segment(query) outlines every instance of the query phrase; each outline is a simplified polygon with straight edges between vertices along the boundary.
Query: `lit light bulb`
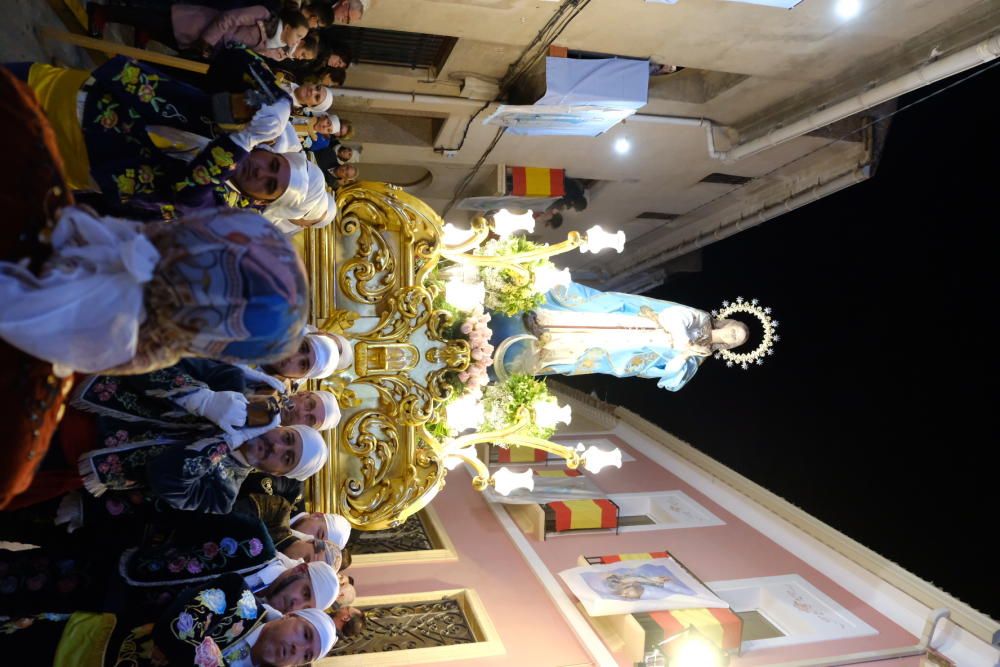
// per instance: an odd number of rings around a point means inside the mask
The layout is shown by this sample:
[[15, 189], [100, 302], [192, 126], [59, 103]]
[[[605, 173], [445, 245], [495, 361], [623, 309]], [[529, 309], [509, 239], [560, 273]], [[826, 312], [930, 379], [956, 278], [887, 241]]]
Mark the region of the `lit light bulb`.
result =
[[614, 249], [619, 253], [623, 252], [626, 238], [624, 232], [620, 230], [614, 233], [609, 233], [603, 230], [598, 224], [587, 230], [584, 242], [580, 247], [581, 254], [589, 252], [595, 254], [604, 249], [610, 248]]
[[617, 154], [622, 155], [626, 154], [630, 151], [631, 147], [631, 142], [626, 138], [619, 138], [614, 142], [613, 146], [614, 150]]
[[480, 282], [468, 283], [458, 279], [453, 279], [445, 284], [445, 300], [460, 311], [469, 311], [482, 306], [485, 300], [485, 286]]
[[507, 237], [519, 231], [526, 231], [530, 233], [534, 233], [535, 222], [533, 214], [529, 211], [522, 214], [514, 214], [506, 209], [502, 209], [493, 215], [493, 231], [502, 238]]
[[677, 643], [669, 651], [669, 667], [721, 667], [723, 663], [723, 656], [719, 648], [706, 638], [698, 634], [689, 631], [686, 636], [682, 636]]
[[861, 10], [861, 0], [837, 0], [834, 10], [838, 17], [844, 20], [850, 20], [857, 16]]
[[538, 268], [533, 271], [534, 280], [533, 285], [536, 291], [541, 294], [545, 294], [557, 286], [568, 286], [573, 279], [568, 268], [559, 270], [549, 263]]
[[[604, 468], [610, 466], [620, 468], [622, 464], [622, 454], [620, 449], [616, 448], [610, 451], [601, 449], [592, 445], [582, 454], [583, 466], [586, 470], [592, 473], [597, 473]], [[582, 442], [577, 447], [577, 451], [582, 450]]]
[[461, 229], [455, 226], [451, 223], [446, 223], [443, 228], [444, 235], [442, 239], [445, 244], [452, 246], [459, 245], [471, 239], [474, 233], [472, 229]]
[[520, 473], [515, 473], [507, 468], [502, 468], [492, 474], [492, 481], [496, 491], [500, 494], [506, 496], [512, 492], [519, 489], [525, 489], [532, 492], [534, 487], [533, 472], [530, 468]]
[[558, 423], [570, 424], [572, 414], [571, 407], [567, 404], [560, 407], [557, 402], [539, 399], [532, 404], [535, 424], [543, 428], [552, 428], [556, 427]]
[[485, 418], [483, 404], [474, 394], [465, 394], [447, 405], [445, 409], [447, 425], [457, 433], [477, 428], [482, 424]]

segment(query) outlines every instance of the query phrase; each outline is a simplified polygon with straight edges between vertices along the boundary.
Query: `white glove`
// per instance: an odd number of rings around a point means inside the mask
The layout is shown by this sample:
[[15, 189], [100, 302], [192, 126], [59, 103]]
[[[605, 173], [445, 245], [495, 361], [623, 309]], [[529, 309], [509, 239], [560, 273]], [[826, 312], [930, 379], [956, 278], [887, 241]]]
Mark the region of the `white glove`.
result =
[[183, 396], [173, 398], [174, 402], [179, 404], [192, 414], [204, 417], [216, 424], [225, 432], [231, 434], [246, 423], [248, 399], [240, 392], [226, 391], [215, 392], [209, 389], [199, 389]]
[[238, 449], [241, 445], [250, 440], [266, 433], [280, 426], [281, 417], [279, 413], [273, 419], [270, 424], [258, 427], [251, 427], [239, 428], [229, 432], [223, 437], [233, 449]]
[[242, 130], [229, 136], [232, 141], [248, 152], [259, 144], [275, 140], [281, 135], [289, 121], [291, 109], [291, 102], [285, 97], [272, 104], [263, 106], [256, 112], [247, 126]]

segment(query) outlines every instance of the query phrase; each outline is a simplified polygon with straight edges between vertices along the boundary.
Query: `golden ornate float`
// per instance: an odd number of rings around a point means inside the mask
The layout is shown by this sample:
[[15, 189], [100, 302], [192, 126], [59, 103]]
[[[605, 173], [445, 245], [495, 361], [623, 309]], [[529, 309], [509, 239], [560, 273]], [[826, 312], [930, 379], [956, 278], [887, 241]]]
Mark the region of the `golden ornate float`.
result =
[[[477, 444], [521, 445], [559, 454], [571, 468], [587, 464], [588, 454], [528, 434], [541, 412], [520, 409], [516, 422], [494, 431], [437, 439], [427, 427], [445, 421], [444, 406], [455, 391], [455, 375], [470, 368], [472, 350], [467, 339], [452, 337], [453, 310], [440, 307], [441, 284], [431, 279], [441, 259], [467, 266], [502, 266], [522, 281], [533, 277], [521, 264], [591, 244], [596, 248], [599, 227], [584, 236], [573, 232], [566, 242], [500, 258], [482, 253], [480, 246], [498, 227], [497, 221], [476, 220], [466, 239], [448, 244], [442, 220], [426, 203], [386, 183], [362, 182], [339, 191], [339, 214], [333, 226], [304, 232], [303, 256], [312, 281], [311, 322], [320, 329], [346, 335], [354, 346], [354, 367], [312, 386], [336, 393], [343, 413], [338, 427], [325, 432], [331, 454], [327, 466], [307, 484], [307, 500], [314, 509], [342, 514], [359, 530], [377, 530], [399, 525], [430, 502], [444, 485], [447, 462], [469, 464], [475, 472], [473, 484], [477, 489], [510, 487], [514, 474], [504, 470], [493, 474], [471, 450]], [[603, 452], [588, 457], [597, 466], [609, 465]]]

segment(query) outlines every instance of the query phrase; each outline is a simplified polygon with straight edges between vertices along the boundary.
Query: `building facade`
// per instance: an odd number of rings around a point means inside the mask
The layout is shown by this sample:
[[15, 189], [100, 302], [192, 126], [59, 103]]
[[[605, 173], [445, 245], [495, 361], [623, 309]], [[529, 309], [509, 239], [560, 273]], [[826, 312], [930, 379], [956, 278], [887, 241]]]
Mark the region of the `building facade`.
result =
[[[666, 551], [725, 601], [742, 620], [738, 647], [729, 651], [730, 666], [871, 664], [897, 656], [892, 665], [993, 665], [1000, 655], [994, 645], [1000, 625], [820, 522], [630, 412], [601, 403], [574, 390], [556, 387], [561, 400], [573, 406], [573, 423], [555, 439], [623, 450], [623, 467], [605, 470], [589, 480], [620, 509], [618, 530], [584, 530], [556, 533], [538, 504], [500, 505], [472, 489], [466, 471], [455, 470], [431, 507], [398, 531], [367, 535], [351, 569], [365, 595], [357, 604], [372, 608], [368, 632], [358, 644], [340, 644], [334, 654], [366, 648], [374, 653], [334, 656], [323, 662], [330, 665], [435, 664], [553, 667], [569, 665], [632, 666], [644, 660], [668, 632], [652, 627], [642, 614], [591, 617], [558, 575], [591, 557]], [[934, 628], [930, 658], [920, 645], [935, 609], [948, 609], [948, 616]], [[504, 464], [515, 469], [531, 466], [537, 476], [557, 472], [561, 463]]]

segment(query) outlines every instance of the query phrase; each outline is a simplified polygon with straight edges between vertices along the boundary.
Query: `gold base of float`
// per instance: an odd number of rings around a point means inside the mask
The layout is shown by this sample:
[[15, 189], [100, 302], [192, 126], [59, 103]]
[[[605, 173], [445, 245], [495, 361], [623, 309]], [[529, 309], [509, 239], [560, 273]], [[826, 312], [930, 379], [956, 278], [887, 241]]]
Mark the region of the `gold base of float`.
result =
[[339, 192], [337, 222], [325, 228], [303, 232], [303, 256], [311, 281], [311, 323], [322, 329], [347, 335], [355, 347], [355, 367], [310, 387], [332, 390], [341, 400], [342, 419], [338, 427], [325, 433], [331, 454], [327, 466], [306, 484], [306, 499], [312, 509], [341, 513], [360, 530], [379, 530], [397, 525], [429, 503], [443, 486], [446, 472], [441, 456], [442, 446], [426, 429], [453, 390], [444, 374], [467, 369], [470, 357], [468, 341], [447, 339], [445, 332], [453, 317], [446, 311], [433, 309], [437, 289], [426, 281], [439, 260], [442, 247], [442, 220], [429, 206], [392, 185], [363, 181]]

